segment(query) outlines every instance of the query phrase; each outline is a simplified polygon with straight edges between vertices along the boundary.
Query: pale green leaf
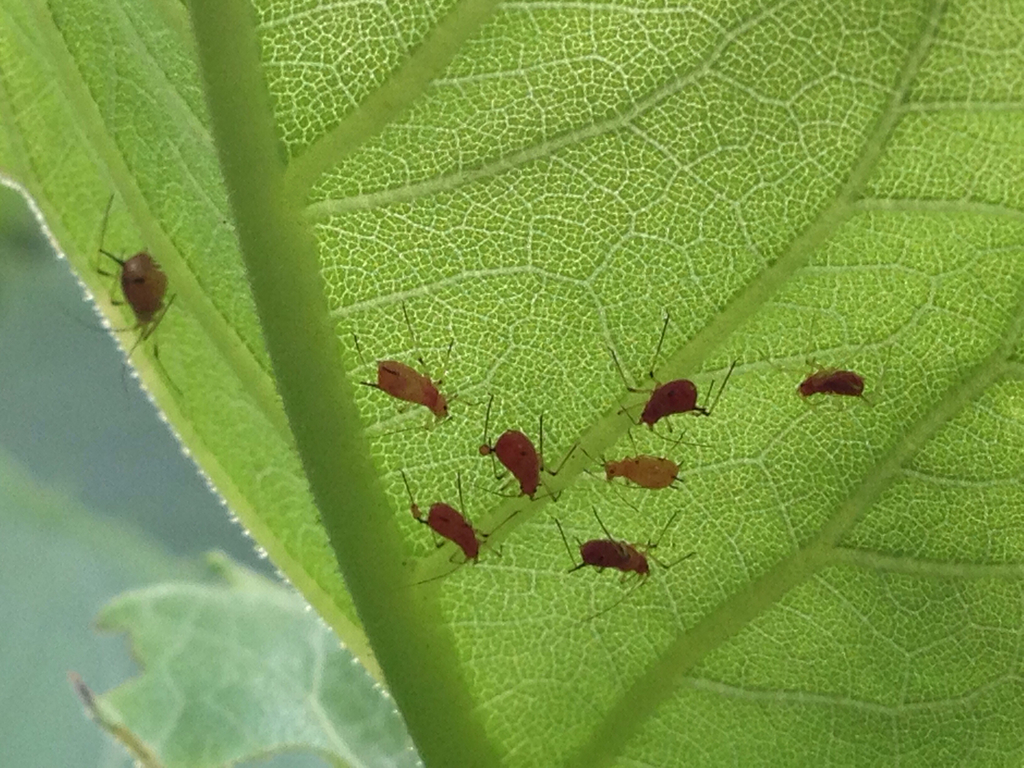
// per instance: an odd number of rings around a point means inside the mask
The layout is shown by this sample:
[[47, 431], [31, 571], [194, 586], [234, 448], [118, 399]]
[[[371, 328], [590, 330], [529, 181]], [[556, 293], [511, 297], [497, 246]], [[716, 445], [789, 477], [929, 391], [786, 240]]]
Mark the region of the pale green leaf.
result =
[[[549, 2], [259, 3], [254, 40], [236, 3], [195, 4], [197, 43], [174, 3], [11, 2], [0, 17], [0, 166], [30, 189], [87, 283], [107, 296], [91, 265], [106, 197], [118, 192], [107, 246], [131, 251], [145, 243], [166, 267], [178, 299], [159, 333], [162, 361], [180, 394], [145, 365], [170, 417], [238, 514], [305, 596], [361, 655], [353, 618], [277, 401], [230, 224], [227, 188], [299, 449], [371, 642], [425, 760], [439, 765], [1016, 764], [1024, 751], [1019, 658], [1024, 553], [1019, 458], [1024, 441], [1021, 333], [1024, 320], [1024, 10], [1018, 2], [723, 2], [706, 4]], [[739, 364], [713, 418], [676, 417], [687, 446], [632, 429], [640, 451], [669, 453], [683, 465], [684, 490], [616, 492], [582, 470], [631, 451], [623, 407], [644, 399], [625, 390], [607, 351], [614, 348], [630, 379], [642, 388], [666, 310], [671, 316], [656, 379], [692, 376], [703, 394], [735, 358]], [[443, 389], [455, 398], [450, 421], [428, 432], [422, 407], [401, 411], [384, 393], [361, 387], [354, 394], [392, 510], [386, 511], [348, 408], [352, 382], [373, 380], [375, 358], [424, 359], [437, 377], [454, 338]], [[500, 500], [489, 463], [478, 456], [488, 395], [495, 395], [491, 436], [514, 426], [533, 436], [542, 413], [549, 466], [580, 446], [549, 486], [559, 503]], [[551, 516], [580, 538], [601, 537], [592, 507], [616, 537], [644, 543], [681, 509], [657, 551], [665, 559], [698, 552], [594, 619], [628, 590], [611, 573], [565, 573], [571, 565]], [[501, 549], [441, 580], [409, 586], [453, 569], [449, 547], [433, 554], [429, 534], [411, 518], [398, 469], [407, 472], [420, 504], [454, 500], [460, 472], [469, 514]], [[810, 359], [863, 374], [868, 400], [805, 402], [794, 393]], [[259, 46], [270, 102], [247, 64]], [[309, 279], [315, 257], [326, 284], [327, 306]], [[195, 56], [202, 59], [212, 110], [205, 110]], [[405, 303], [417, 333], [413, 343], [401, 313]]]
[[135, 657], [143, 667], [142, 675], [100, 696], [83, 693], [99, 722], [125, 743], [144, 764], [172, 768], [234, 765], [245, 759], [288, 750], [313, 750], [338, 766], [412, 766], [421, 765], [393, 703], [296, 594], [218, 556], [213, 562], [225, 581], [218, 584], [167, 583], [124, 594], [103, 610], [97, 622], [102, 629], [128, 632]]

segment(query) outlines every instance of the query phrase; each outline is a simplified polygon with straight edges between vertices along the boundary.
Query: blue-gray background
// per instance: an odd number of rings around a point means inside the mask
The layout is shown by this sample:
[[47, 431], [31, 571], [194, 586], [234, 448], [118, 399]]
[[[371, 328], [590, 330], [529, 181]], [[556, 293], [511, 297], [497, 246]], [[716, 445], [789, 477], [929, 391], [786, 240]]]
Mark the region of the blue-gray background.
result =
[[[99, 635], [90, 624], [101, 606], [124, 590], [167, 579], [195, 577], [202, 553], [219, 548], [246, 565], [273, 573], [205, 484], [130, 376], [126, 376], [122, 356], [93, 312], [66, 263], [55, 256], [19, 195], [0, 185], [0, 764], [6, 768], [48, 768], [60, 766], [119, 768], [132, 764], [84, 715], [65, 678], [69, 670], [77, 671], [95, 691], [113, 687], [135, 672], [124, 637]], [[324, 766], [319, 757], [290, 755], [250, 764], [268, 768]]]

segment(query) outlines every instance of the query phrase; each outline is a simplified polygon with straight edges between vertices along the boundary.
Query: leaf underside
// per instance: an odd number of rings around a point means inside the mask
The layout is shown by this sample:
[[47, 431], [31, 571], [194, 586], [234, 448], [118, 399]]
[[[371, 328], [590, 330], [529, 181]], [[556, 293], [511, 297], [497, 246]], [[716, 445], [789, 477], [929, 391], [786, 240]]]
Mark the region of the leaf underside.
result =
[[[453, 399], [451, 419], [428, 431], [423, 408], [406, 409], [366, 386], [356, 395], [413, 564], [410, 581], [440, 576], [459, 562], [411, 518], [399, 470], [407, 472], [419, 503], [454, 502], [460, 472], [467, 514], [487, 532], [503, 523], [479, 564], [412, 588], [439, 594], [480, 719], [507, 765], [997, 764], [1018, 762], [1024, 748], [1020, 689], [1024, 552], [1019, 458], [1024, 447], [1024, 190], [1024, 11], [1012, 2], [634, 4], [507, 1], [453, 51], [430, 32], [488, 3], [463, 3], [259, 4], [259, 34], [279, 132], [297, 180], [311, 183], [304, 214], [316, 237], [339, 342], [351, 361], [353, 381], [374, 381], [374, 359], [423, 360]], [[103, 205], [117, 192], [105, 246], [116, 252], [150, 248], [178, 296], [158, 334], [166, 381], [147, 347], [134, 356], [177, 430], [247, 528], [318, 611], [365, 658], [353, 609], [314, 509], [277, 398], [233, 233], [184, 14], [175, 3], [9, 2], [0, 3], [0, 167], [33, 195], [58, 243], [108, 311], [109, 285], [93, 269]], [[574, 572], [552, 517], [580, 540], [602, 537], [593, 509], [616, 538], [646, 543], [682, 508], [657, 550], [661, 560], [698, 552], [601, 614], [633, 586], [608, 572]], [[644, 396], [627, 392], [608, 351], [642, 389], [666, 311], [671, 316], [655, 378], [693, 377], [702, 396], [736, 359], [737, 367], [712, 418], [674, 417], [669, 429], [628, 428]], [[478, 454], [489, 395], [494, 394], [490, 437], [515, 427], [536, 438], [541, 413], [548, 466], [581, 445], [549, 485], [558, 503], [499, 498], [512, 490]], [[597, 457], [669, 452], [682, 466], [684, 488], [650, 492], [608, 486], [598, 474]], [[816, 365], [855, 370], [865, 378], [867, 399], [798, 398], [794, 388]], [[360, 135], [360, 107], [391, 86], [410, 107], [374, 113], [385, 128]], [[416, 91], [415, 69], [448, 56], [443, 75]]]
[[144, 765], [167, 768], [236, 765], [244, 759], [297, 748], [316, 751], [333, 765], [414, 768], [420, 764], [392, 700], [387, 697], [298, 596], [232, 563], [222, 556], [215, 556], [212, 563], [222, 578], [215, 583], [168, 583], [127, 593], [103, 609], [97, 623], [101, 629], [127, 632], [143, 674], [99, 697], [84, 695], [98, 721], [122, 741]]

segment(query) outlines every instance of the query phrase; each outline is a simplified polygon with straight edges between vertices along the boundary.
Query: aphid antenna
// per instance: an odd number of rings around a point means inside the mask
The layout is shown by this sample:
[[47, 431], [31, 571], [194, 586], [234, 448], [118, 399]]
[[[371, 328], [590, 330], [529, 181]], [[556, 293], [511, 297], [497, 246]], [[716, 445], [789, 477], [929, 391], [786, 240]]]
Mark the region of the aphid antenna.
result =
[[678, 518], [682, 514], [682, 509], [678, 509], [672, 516], [660, 532], [657, 538], [652, 542], [649, 541], [646, 546], [646, 552], [655, 549], [660, 545], [661, 541], [669, 528]]
[[[726, 376], [723, 380], [715, 398], [710, 408], [703, 408], [700, 412], [705, 416], [710, 416], [716, 407], [727, 384], [737, 364], [738, 360], [733, 360], [727, 372]], [[710, 398], [711, 392], [715, 385], [713, 381], [708, 392], [708, 398]]]
[[489, 420], [494, 397], [493, 392], [489, 397], [486, 411], [484, 433], [484, 441], [480, 448], [480, 452], [485, 455], [489, 455], [491, 460], [493, 475], [496, 480], [500, 480], [504, 475], [498, 469], [494, 450], [489, 438]]
[[[353, 331], [352, 336], [356, 352], [360, 362], [364, 366], [368, 364], [362, 352], [360, 344], [358, 335]], [[360, 383], [366, 383], [365, 381]]]

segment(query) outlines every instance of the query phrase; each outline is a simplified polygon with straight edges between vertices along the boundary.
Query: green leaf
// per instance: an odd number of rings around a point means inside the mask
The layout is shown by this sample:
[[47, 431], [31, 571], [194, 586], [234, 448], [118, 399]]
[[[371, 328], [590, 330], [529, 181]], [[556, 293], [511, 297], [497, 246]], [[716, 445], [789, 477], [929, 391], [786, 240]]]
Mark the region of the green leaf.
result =
[[[86, 283], [108, 295], [91, 266], [106, 198], [118, 192], [106, 247], [131, 251], [146, 243], [165, 267], [178, 298], [158, 334], [170, 388], [147, 349], [134, 357], [196, 457], [274, 561], [362, 658], [353, 605], [427, 765], [1018, 764], [1024, 751], [1020, 687], [1021, 499], [1024, 194], [1024, 14], [1012, 4], [961, 2], [633, 4], [544, 2], [329, 5], [260, 3], [255, 26], [241, 2], [194, 3], [193, 30], [175, 3], [9, 2], [0, 16], [0, 164], [30, 190]], [[543, 413], [549, 467], [578, 447], [547, 487], [559, 500], [500, 500], [489, 463], [478, 456], [488, 395], [495, 394], [490, 431], [533, 428]], [[628, 393], [607, 352], [613, 348], [632, 384], [644, 389], [665, 311], [672, 315], [654, 378], [693, 377], [701, 393], [740, 361], [712, 418], [675, 417], [673, 434], [628, 427], [645, 395]], [[698, 554], [628, 594], [612, 573], [574, 572], [552, 517], [580, 539], [603, 537], [592, 508], [616, 538], [646, 543], [681, 509], [657, 550], [667, 563], [693, 549]], [[491, 538], [478, 567], [454, 569], [450, 546], [437, 551], [410, 515], [399, 469], [407, 473], [419, 504], [455, 500], [459, 472], [469, 515]], [[373, 362], [360, 362], [352, 334], [368, 359], [424, 360], [453, 401], [451, 419], [427, 432], [423, 408], [401, 411], [385, 394], [353, 383], [374, 380]], [[683, 465], [683, 490], [613, 490], [582, 470], [633, 452], [668, 454]], [[867, 400], [802, 401], [794, 392], [813, 360], [863, 375]], [[255, 299], [246, 292], [236, 232]]]
[[230, 562], [225, 556], [210, 559], [224, 580], [224, 584], [168, 583], [127, 593], [105, 608], [97, 621], [102, 629], [129, 632], [135, 656], [144, 668], [142, 675], [101, 696], [95, 696], [78, 680], [75, 685], [100, 724], [123, 742], [143, 764], [168, 768], [233, 765], [244, 759], [292, 749], [315, 750], [336, 766], [412, 766], [421, 765], [393, 703], [296, 594]]

